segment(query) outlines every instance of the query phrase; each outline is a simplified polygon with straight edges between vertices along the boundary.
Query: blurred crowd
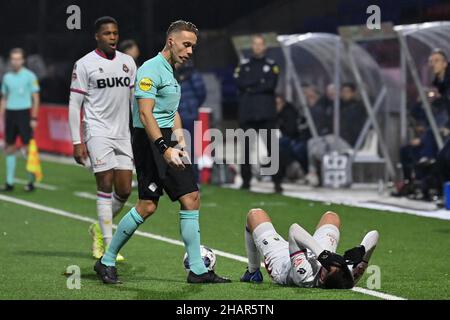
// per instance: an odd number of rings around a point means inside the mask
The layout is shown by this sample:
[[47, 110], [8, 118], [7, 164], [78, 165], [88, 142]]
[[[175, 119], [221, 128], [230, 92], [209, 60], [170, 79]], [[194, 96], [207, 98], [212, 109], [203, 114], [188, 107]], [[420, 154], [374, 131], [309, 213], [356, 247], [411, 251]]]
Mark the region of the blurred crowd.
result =
[[[235, 76], [240, 93], [239, 125], [245, 129], [279, 128], [280, 132], [280, 171], [272, 178], [276, 192], [282, 191], [281, 184], [285, 179], [292, 164], [299, 164], [306, 183], [315, 187], [322, 186], [321, 167], [324, 156], [330, 152], [351, 153], [355, 151], [356, 144], [367, 119], [366, 109], [360, 98], [357, 88], [353, 82], [342, 83], [339, 93], [331, 83], [321, 92], [315, 84], [302, 84], [302, 91], [311, 122], [306, 116], [303, 106], [293, 104], [283, 96], [276, 93], [277, 64], [265, 56], [265, 44], [263, 36], [254, 36], [252, 40], [252, 52], [250, 57], [243, 60], [236, 70]], [[447, 55], [441, 50], [437, 49], [429, 56], [429, 68], [435, 81], [426, 90], [426, 95], [431, 108], [432, 115], [445, 144], [443, 151], [439, 149], [427, 115], [426, 109], [418, 95], [417, 101], [408, 107], [409, 141], [399, 149], [399, 155], [402, 173], [395, 185], [394, 196], [406, 196], [412, 199], [423, 200], [433, 200], [442, 199], [444, 182], [450, 181], [450, 124], [449, 120], [450, 104], [450, 74]], [[243, 181], [242, 188], [249, 189], [252, 175], [247, 165], [241, 167]], [[339, 122], [334, 124], [334, 117], [336, 99], [340, 99]], [[335, 132], [335, 124], [339, 128], [339, 135]], [[271, 153], [271, 146], [267, 144], [267, 150]], [[318, 136], [313, 135], [312, 125]]]
[[409, 142], [400, 149], [400, 158], [403, 174], [403, 180], [397, 184], [397, 190], [392, 194], [398, 196], [407, 196], [413, 199], [430, 201], [440, 199], [443, 195], [443, 184], [450, 179], [449, 165], [450, 157], [450, 124], [449, 120], [450, 104], [450, 74], [447, 55], [441, 50], [437, 49], [429, 56], [429, 66], [434, 78], [432, 85], [426, 91], [428, 101], [439, 132], [445, 143], [444, 148], [440, 151], [425, 111], [425, 107], [420, 99], [408, 108], [409, 112]]

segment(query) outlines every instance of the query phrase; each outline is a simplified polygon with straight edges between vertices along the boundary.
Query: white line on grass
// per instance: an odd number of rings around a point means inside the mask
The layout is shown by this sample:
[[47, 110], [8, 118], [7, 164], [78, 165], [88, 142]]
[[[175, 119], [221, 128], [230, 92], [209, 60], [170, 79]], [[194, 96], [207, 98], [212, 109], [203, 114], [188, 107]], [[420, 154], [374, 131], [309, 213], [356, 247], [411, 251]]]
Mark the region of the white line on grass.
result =
[[[59, 188], [53, 185], [45, 184], [37, 182], [36, 184], [35, 182], [35, 186], [38, 188], [51, 191], [55, 191]], [[19, 184], [25, 185], [29, 183], [29, 181], [22, 179], [16, 178], [13, 180]]]
[[[78, 191], [73, 193], [74, 195], [81, 198], [93, 200], [97, 200], [97, 196], [94, 194], [86, 192], [80, 192]], [[134, 207], [134, 205], [132, 203], [128, 202], [127, 203], [126, 201], [125, 206], [132, 208], [130, 207]]]
[[352, 291], [368, 295], [370, 295], [386, 300], [407, 300], [407, 299], [380, 292], [367, 289], [359, 287], [354, 287], [352, 290]]
[[[13, 197], [0, 194], [0, 200], [46, 212], [81, 221], [92, 223], [98, 222], [97, 220], [62, 210], [38, 204], [33, 202], [20, 199]], [[352, 291], [368, 295], [387, 300], [407, 300], [404, 298], [380, 292], [358, 287], [354, 287]], [[148, 238], [180, 246], [184, 246], [183, 242], [162, 236], [146, 232], [136, 231], [135, 234]], [[247, 258], [229, 253], [220, 250], [212, 249], [217, 255], [237, 261], [246, 263], [248, 262]], [[112, 228], [116, 229], [118, 227], [114, 224]]]

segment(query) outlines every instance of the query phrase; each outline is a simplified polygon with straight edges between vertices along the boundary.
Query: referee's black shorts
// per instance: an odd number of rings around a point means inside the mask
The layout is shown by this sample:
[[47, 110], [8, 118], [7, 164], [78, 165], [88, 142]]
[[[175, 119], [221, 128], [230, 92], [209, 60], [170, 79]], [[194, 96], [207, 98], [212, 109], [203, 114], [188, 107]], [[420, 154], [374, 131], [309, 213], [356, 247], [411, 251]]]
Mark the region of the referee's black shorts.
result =
[[[163, 194], [164, 189], [172, 201], [175, 201], [184, 195], [192, 192], [199, 191], [191, 164], [187, 164], [185, 170], [178, 170], [169, 166], [154, 144], [150, 141], [146, 133], [145, 129], [139, 128], [133, 128], [132, 145], [138, 181], [138, 192], [140, 200], [158, 200]], [[172, 129], [162, 128], [161, 130], [164, 139], [172, 148], [178, 143], [175, 141], [171, 141]]]
[[32, 131], [30, 123], [31, 118], [29, 109], [24, 110], [6, 110], [5, 115], [5, 140], [7, 145], [14, 145], [16, 141], [18, 135], [24, 145], [28, 145], [30, 140], [32, 137]]

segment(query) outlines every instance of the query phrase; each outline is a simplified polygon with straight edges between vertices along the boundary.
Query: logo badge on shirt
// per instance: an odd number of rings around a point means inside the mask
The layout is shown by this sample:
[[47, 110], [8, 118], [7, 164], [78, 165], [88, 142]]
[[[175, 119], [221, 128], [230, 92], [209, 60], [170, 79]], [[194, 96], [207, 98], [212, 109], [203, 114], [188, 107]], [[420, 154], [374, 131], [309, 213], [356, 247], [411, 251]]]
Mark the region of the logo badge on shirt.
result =
[[158, 187], [156, 183], [152, 182], [154, 183], [151, 183], [148, 187], [149, 190], [153, 192], [154, 192], [156, 191]]
[[100, 66], [99, 68], [99, 72], [102, 73], [104, 72], [102, 68]]
[[269, 72], [271, 68], [270, 67], [269, 65], [264, 65], [263, 68], [263, 72], [267, 73], [268, 72]]
[[139, 88], [143, 91], [148, 91], [152, 88], [153, 84], [153, 81], [149, 78], [142, 78], [139, 82]]
[[306, 270], [303, 268], [299, 268], [297, 271], [298, 273], [302, 275], [306, 273]]
[[127, 73], [129, 72], [129, 69], [126, 64], [123, 64], [123, 71]]

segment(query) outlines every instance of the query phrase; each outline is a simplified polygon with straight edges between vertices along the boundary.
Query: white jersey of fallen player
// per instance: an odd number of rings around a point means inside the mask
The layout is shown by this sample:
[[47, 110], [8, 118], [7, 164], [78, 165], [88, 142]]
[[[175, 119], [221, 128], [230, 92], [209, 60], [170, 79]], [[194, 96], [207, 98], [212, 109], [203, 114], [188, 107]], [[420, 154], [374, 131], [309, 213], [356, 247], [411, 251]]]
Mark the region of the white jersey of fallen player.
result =
[[96, 49], [83, 57], [75, 63], [72, 75], [71, 92], [75, 92], [84, 95], [83, 108], [83, 132], [85, 141], [94, 136], [101, 137], [106, 137], [114, 139], [130, 139], [129, 127], [130, 105], [132, 90], [134, 86], [136, 71], [136, 65], [132, 57], [123, 53], [116, 51], [114, 59], [108, 59], [103, 53]]
[[286, 278], [286, 285], [293, 285], [301, 287], [317, 287], [319, 284], [320, 271], [322, 266], [317, 260], [316, 256], [309, 250], [305, 250], [292, 254], [291, 255], [291, 266]]
[[[320, 275], [322, 266], [313, 252], [307, 248], [301, 248], [301, 250], [297, 252], [290, 252], [290, 265], [291, 267], [286, 278], [287, 283], [296, 285], [300, 287], [315, 287], [319, 286]], [[340, 236], [340, 231], [336, 226], [329, 224], [325, 224], [318, 228], [312, 237], [323, 250], [327, 250], [331, 252], [336, 252]]]

